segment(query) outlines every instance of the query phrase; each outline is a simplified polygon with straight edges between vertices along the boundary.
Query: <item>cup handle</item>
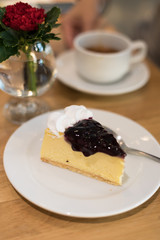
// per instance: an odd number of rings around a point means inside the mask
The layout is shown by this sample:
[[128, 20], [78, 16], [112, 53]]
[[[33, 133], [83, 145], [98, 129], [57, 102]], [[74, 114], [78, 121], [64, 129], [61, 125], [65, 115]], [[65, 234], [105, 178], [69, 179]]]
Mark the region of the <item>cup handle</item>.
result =
[[132, 55], [131, 60], [131, 64], [134, 64], [140, 62], [144, 60], [147, 54], [147, 44], [143, 41], [139, 40], [134, 42], [131, 44], [131, 53]]

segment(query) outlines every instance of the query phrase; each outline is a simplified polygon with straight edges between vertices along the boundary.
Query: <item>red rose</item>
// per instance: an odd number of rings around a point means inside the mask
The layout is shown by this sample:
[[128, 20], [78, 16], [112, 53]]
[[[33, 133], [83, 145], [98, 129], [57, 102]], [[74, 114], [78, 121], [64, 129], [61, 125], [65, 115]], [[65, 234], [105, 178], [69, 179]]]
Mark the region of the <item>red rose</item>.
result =
[[44, 22], [45, 18], [44, 9], [33, 8], [33, 7], [26, 3], [19, 2], [14, 5], [10, 5], [5, 8], [6, 11], [4, 17], [2, 21], [5, 25], [13, 29], [19, 31], [17, 30], [29, 31], [33, 31], [38, 29], [38, 24], [40, 24]]

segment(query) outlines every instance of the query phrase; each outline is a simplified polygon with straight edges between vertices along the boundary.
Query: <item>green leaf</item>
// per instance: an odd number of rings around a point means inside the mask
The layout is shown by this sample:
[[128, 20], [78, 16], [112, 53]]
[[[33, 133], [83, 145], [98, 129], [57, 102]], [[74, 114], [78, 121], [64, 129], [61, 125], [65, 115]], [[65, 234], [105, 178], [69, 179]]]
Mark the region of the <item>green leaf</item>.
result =
[[2, 20], [5, 13], [5, 8], [0, 8], [0, 22]]
[[9, 58], [9, 57], [18, 53], [18, 48], [17, 47], [11, 48], [13, 47], [5, 47], [4, 45], [0, 45], [0, 63], [4, 61]]
[[62, 24], [55, 24], [52, 26], [52, 28], [56, 28], [60, 26]]
[[48, 33], [46, 32], [50, 32], [52, 29], [52, 25], [49, 23], [48, 23], [44, 25], [40, 28], [40, 34], [43, 34], [41, 35]]
[[8, 28], [8, 29], [9, 30], [0, 32], [0, 38], [3, 39], [3, 42], [6, 47], [16, 47], [14, 46], [18, 45], [18, 39], [14, 31], [13, 30]]
[[43, 36], [42, 35], [42, 40], [46, 42], [49, 42], [51, 40], [60, 40], [59, 36], [58, 38], [56, 34], [52, 33], [48, 34], [47, 34]]
[[55, 35], [54, 33], [50, 33], [45, 35], [42, 37], [42, 40], [46, 41], [47, 40], [48, 41], [52, 39], [54, 39]]
[[5, 24], [4, 25], [2, 21], [0, 21], [1, 28], [4, 30], [7, 30], [8, 28]]
[[31, 39], [35, 39], [40, 38], [48, 32], [50, 32], [52, 28], [50, 25], [42, 24], [43, 25], [39, 25], [39, 28], [37, 32], [33, 33], [30, 34], [28, 38]]
[[58, 18], [60, 14], [60, 9], [56, 7], [54, 7], [49, 11], [47, 13], [47, 17], [46, 15], [45, 23], [47, 23], [51, 24], [52, 28], [53, 26], [58, 19]]
[[4, 30], [0, 24], [0, 32]]
[[54, 37], [54, 40], [60, 40], [62, 39], [58, 37]]

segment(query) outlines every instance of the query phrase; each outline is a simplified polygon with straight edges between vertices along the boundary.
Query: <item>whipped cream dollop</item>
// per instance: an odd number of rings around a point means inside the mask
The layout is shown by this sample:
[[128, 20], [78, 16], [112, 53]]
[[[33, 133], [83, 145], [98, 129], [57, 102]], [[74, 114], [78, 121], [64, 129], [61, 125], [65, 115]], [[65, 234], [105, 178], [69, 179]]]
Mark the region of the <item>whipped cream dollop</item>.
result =
[[48, 119], [47, 125], [51, 132], [57, 136], [59, 136], [59, 132], [63, 133], [65, 130], [67, 128], [72, 126], [79, 121], [84, 119], [88, 119], [93, 117], [93, 116], [92, 112], [82, 105], [72, 105], [67, 107], [61, 112], [55, 112], [51, 113]]

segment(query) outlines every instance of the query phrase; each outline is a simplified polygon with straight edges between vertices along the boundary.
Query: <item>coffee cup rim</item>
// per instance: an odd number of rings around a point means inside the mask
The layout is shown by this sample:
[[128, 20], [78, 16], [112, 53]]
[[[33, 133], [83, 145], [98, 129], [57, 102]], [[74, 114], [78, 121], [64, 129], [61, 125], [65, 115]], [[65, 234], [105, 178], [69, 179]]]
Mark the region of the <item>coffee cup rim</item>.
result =
[[[130, 48], [131, 40], [126, 36], [121, 33], [114, 32], [110, 32], [98, 30], [92, 30], [90, 31], [84, 32], [77, 35], [74, 39], [74, 48], [84, 53], [90, 54], [90, 55], [95, 56], [99, 56], [106, 57], [104, 56], [111, 57], [112, 57], [123, 54], [126, 52], [128, 52]], [[128, 45], [126, 48], [119, 51], [115, 53], [103, 53], [93, 52], [88, 50], [81, 46], [80, 46], [79, 42], [83, 37], [87, 36], [91, 36], [93, 35], [100, 35], [111, 36], [119, 38], [123, 41]]]

